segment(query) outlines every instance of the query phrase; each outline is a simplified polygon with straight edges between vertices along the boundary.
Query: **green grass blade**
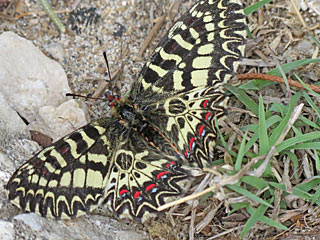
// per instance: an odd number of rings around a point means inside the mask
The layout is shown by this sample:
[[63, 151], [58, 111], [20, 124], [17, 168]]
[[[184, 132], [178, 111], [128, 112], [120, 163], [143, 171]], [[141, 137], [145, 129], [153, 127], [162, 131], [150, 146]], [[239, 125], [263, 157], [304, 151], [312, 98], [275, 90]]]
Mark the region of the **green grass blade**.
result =
[[318, 153], [316, 150], [314, 150], [315, 160], [317, 173], [319, 174], [320, 172], [320, 161]]
[[308, 93], [304, 91], [303, 94], [303, 95], [306, 100], [310, 105], [315, 112], [317, 113], [319, 119], [320, 117], [320, 110], [312, 100], [311, 97], [307, 94]]
[[288, 148], [286, 149], [289, 150], [297, 150], [301, 149], [299, 150], [304, 149], [320, 149], [320, 142], [307, 142], [309, 143], [304, 143], [295, 145]]
[[309, 34], [309, 35], [317, 45], [320, 49], [320, 41], [317, 39], [311, 34]]
[[291, 147], [304, 142], [309, 141], [320, 138], [320, 132], [316, 131], [317, 132], [314, 132], [303, 134], [299, 136], [295, 137], [293, 137], [282, 142], [277, 145], [276, 148], [279, 153], [284, 150], [291, 148]]
[[271, 131], [271, 134], [269, 139], [271, 147], [272, 146], [273, 146], [279, 138], [287, 125], [290, 119], [294, 107], [300, 98], [301, 94], [301, 91], [290, 98], [290, 101], [289, 106], [287, 112], [285, 116], [277, 127]]
[[245, 148], [247, 135], [248, 133], [248, 131], [246, 131], [241, 142], [238, 154], [236, 160], [235, 165], [234, 167], [235, 171], [239, 171], [241, 169], [243, 156], [246, 154]]
[[313, 203], [317, 203], [315, 202], [319, 201], [320, 195], [320, 186], [318, 186], [315, 193], [314, 194], [311, 200]]
[[261, 190], [267, 187], [268, 187], [268, 185], [265, 181], [260, 178], [253, 176], [244, 176], [241, 178], [241, 182], [243, 182], [256, 188], [259, 190]]
[[[276, 221], [265, 216], [262, 216], [260, 220], [260, 221], [269, 225], [270, 226], [271, 226], [284, 230], [288, 230], [288, 228], [282, 224]], [[250, 205], [250, 208], [247, 208], [249, 213], [252, 215], [253, 214], [255, 210]]]
[[253, 200], [269, 207], [272, 207], [272, 205], [260, 198], [254, 194], [238, 186], [228, 184], [227, 187], [236, 192]]
[[251, 216], [246, 223], [240, 235], [241, 238], [243, 238], [256, 223], [261, 220], [265, 213], [268, 208], [268, 207], [264, 205], [261, 205], [255, 210], [250, 206], [247, 207], [248, 212], [253, 212], [251, 215]]
[[246, 208], [251, 204], [247, 202], [243, 202], [241, 203], [231, 203], [232, 210], [228, 213], [230, 215], [238, 210], [244, 208]]
[[269, 143], [269, 141], [267, 133], [267, 128], [266, 124], [264, 107], [262, 97], [260, 94], [259, 101], [259, 155], [263, 155], [267, 154], [270, 148]]
[[[287, 73], [292, 70], [301, 66], [310, 64], [311, 63], [318, 63], [320, 62], [320, 58], [316, 59], [305, 59], [299, 60], [289, 63], [281, 65], [282, 70], [283, 68], [284, 73]], [[268, 72], [268, 74], [279, 76], [281, 76], [281, 73], [279, 68], [277, 67]]]
[[225, 87], [239, 99], [246, 107], [256, 115], [258, 115], [258, 105], [247, 95], [245, 91], [236, 87], [234, 87], [230, 85], [225, 85]]
[[319, 126], [315, 123], [305, 117], [301, 115], [299, 116], [299, 120], [301, 120], [304, 124], [308, 125], [313, 128], [319, 130], [320, 130], [320, 126]]
[[247, 16], [253, 12], [257, 10], [261, 7], [270, 2], [272, 1], [270, 0], [264, 0], [262, 1], [261, 1], [250, 6], [244, 9], [244, 12], [246, 16]]
[[286, 78], [286, 73], [284, 71], [282, 67], [279, 63], [277, 63], [277, 67], [279, 70], [281, 75], [284, 80], [286, 87], [288, 93], [291, 93], [290, 88], [287, 77]]

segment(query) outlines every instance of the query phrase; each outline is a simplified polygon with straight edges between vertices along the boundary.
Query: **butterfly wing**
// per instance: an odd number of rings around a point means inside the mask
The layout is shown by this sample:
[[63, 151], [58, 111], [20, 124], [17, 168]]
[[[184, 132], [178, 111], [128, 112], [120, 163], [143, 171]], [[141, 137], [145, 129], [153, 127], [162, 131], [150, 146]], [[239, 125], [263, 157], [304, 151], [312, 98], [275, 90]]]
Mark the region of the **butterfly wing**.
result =
[[210, 1], [199, 1], [178, 20], [163, 38], [149, 61], [144, 67], [137, 81], [133, 83], [129, 96], [141, 111], [146, 120], [166, 136], [193, 166], [205, 167], [213, 160], [216, 131], [214, 124], [214, 119], [225, 115], [224, 107], [226, 103], [223, 88], [223, 84], [229, 80], [238, 67], [238, 63], [244, 52], [245, 18], [240, 0], [212, 0]]
[[107, 179], [112, 157], [113, 135], [106, 136], [106, 131], [111, 131], [115, 132], [118, 129], [116, 123], [109, 119], [105, 119], [106, 124], [102, 125], [98, 122], [94, 122], [76, 131], [45, 148], [16, 170], [6, 186], [6, 191], [9, 199], [17, 206], [25, 211], [38, 213], [45, 217], [49, 217], [65, 219], [76, 217], [94, 209], [103, 201]]
[[128, 122], [117, 119], [104, 118], [76, 131], [41, 151], [18, 169], [13, 175], [6, 186], [6, 191], [10, 200], [24, 211], [37, 212], [44, 216], [59, 218], [70, 218], [79, 216], [94, 209], [104, 201], [121, 216], [128, 216], [132, 218], [145, 220], [159, 206], [181, 193], [184, 183], [188, 176], [188, 170], [181, 162], [186, 159], [192, 164], [202, 167], [211, 162], [216, 135], [213, 119], [224, 115], [224, 96], [221, 85], [228, 81], [237, 67], [237, 61], [242, 57], [245, 22], [240, 0], [210, 0], [198, 2], [177, 21], [161, 41], [150, 61], [144, 67], [128, 96], [139, 118], [139, 126], [135, 126], [133, 118]]
[[149, 62], [145, 64], [138, 78], [133, 84], [132, 88], [129, 95], [134, 101], [136, 105], [146, 105], [155, 101], [166, 98], [180, 92], [185, 92], [194, 88], [212, 86], [218, 87], [229, 80], [236, 69], [244, 50], [245, 18], [240, 0], [212, 0], [210, 1], [200, 1], [185, 13], [171, 28], [161, 41], [152, 56]]
[[[20, 167], [13, 175], [6, 186], [6, 191], [9, 199], [17, 206], [26, 212], [35, 212], [47, 217], [62, 219], [67, 219], [80, 216], [96, 208], [106, 199], [109, 206], [121, 216], [125, 215], [135, 219], [146, 219], [150, 212], [155, 212], [157, 207], [168, 201], [170, 197], [181, 193], [181, 188], [177, 184], [188, 176], [187, 170], [181, 168], [180, 163], [181, 159], [175, 151], [171, 151], [171, 156], [167, 155], [170, 151], [166, 146], [166, 142], [164, 138], [155, 137], [151, 143], [133, 129], [129, 129], [117, 119], [106, 118], [94, 122], [70, 134], [44, 149]], [[154, 146], [155, 142], [168, 150], [164, 151]]]
[[224, 94], [217, 92], [214, 87], [209, 87], [205, 88], [196, 88], [191, 90], [157, 102], [149, 105], [144, 108], [143, 115], [145, 119], [166, 136], [177, 148], [184, 156], [191, 165], [201, 167], [208, 166], [213, 158], [216, 135], [215, 123], [215, 118], [219, 119], [221, 117], [225, 114], [224, 104], [225, 98]]
[[[141, 132], [135, 129], [131, 129], [125, 134], [121, 136], [119, 146], [115, 149], [114, 158], [114, 163], [111, 167], [107, 186], [106, 203], [122, 217], [129, 217], [143, 222], [155, 213], [157, 208], [165, 203], [171, 201], [173, 197], [182, 194], [184, 184], [188, 181], [188, 170], [181, 165], [182, 161], [181, 155], [174, 151], [164, 138], [156, 132], [148, 125], [143, 128], [150, 128], [142, 131], [149, 134], [150, 138], [142, 136]], [[161, 149], [164, 148], [168, 151], [172, 150], [170, 155]]]

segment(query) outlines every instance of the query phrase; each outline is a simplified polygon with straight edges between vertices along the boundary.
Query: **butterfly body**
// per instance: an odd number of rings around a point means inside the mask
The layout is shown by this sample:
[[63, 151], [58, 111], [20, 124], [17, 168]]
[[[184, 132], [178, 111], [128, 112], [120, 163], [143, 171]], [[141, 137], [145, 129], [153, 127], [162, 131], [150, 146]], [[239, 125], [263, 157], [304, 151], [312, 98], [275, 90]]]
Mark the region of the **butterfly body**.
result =
[[43, 216], [64, 219], [77, 217], [91, 211], [100, 205], [105, 203], [120, 216], [144, 221], [157, 212], [157, 208], [182, 193], [187, 182], [192, 181], [189, 172], [190, 167], [206, 167], [213, 161], [216, 136], [215, 121], [225, 115], [226, 99], [223, 90], [223, 84], [229, 80], [236, 69], [243, 52], [245, 22], [240, 0], [202, 0], [197, 3], [178, 20], [160, 42], [149, 62], [145, 64], [137, 80], [133, 82], [131, 89], [124, 97], [111, 101], [112, 116], [97, 120], [79, 129], [47, 147], [17, 169], [6, 186], [7, 197], [17, 206], [26, 211], [39, 213]]

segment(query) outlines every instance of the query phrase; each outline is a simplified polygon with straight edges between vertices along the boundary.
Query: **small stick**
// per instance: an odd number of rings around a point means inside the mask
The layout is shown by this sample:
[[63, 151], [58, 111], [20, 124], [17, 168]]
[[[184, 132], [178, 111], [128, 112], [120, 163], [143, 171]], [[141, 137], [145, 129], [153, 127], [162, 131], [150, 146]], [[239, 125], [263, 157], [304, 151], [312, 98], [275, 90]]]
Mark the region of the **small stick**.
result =
[[[32, 16], [37, 15], [42, 16], [47, 15], [47, 12], [45, 11], [33, 11], [31, 12], [27, 12], [21, 13], [21, 14], [14, 17], [15, 20], [28, 16]], [[53, 12], [56, 14], [65, 13], [69, 13], [72, 11], [68, 10], [54, 10]]]
[[[246, 73], [244, 74], [238, 74], [237, 76], [239, 80], [243, 80], [245, 79], [249, 80], [258, 79], [266, 80], [274, 82], [283, 83], [285, 83], [284, 79], [282, 77], [270, 75], [269, 74], [253, 73]], [[305, 89], [302, 84], [298, 82], [291, 79], [287, 79], [290, 86], [297, 87], [301, 89]], [[306, 84], [309, 88], [316, 92], [320, 92], [320, 86], [310, 84]]]
[[299, 10], [295, 0], [291, 0], [291, 3], [300, 21], [305, 29], [308, 30], [308, 27], [304, 20], [304, 19], [301, 14]]
[[166, 15], [164, 15], [159, 17], [155, 20], [156, 22], [156, 23], [153, 27], [147, 38], [145, 40], [143, 44], [142, 45], [141, 49], [139, 53], [140, 58], [141, 57], [145, 51], [155, 35], [163, 24], [166, 17]]

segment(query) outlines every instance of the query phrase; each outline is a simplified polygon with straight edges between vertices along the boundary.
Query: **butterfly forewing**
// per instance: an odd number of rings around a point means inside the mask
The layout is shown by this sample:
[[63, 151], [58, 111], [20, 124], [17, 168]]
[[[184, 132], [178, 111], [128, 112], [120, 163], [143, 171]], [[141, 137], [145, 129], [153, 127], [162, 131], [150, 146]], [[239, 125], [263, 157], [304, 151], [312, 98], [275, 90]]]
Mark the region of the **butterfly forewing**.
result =
[[[26, 211], [35, 212], [39, 213], [44, 216], [59, 218], [65, 218], [76, 217], [90, 211], [96, 207], [103, 201], [106, 184], [111, 162], [112, 150], [112, 139], [106, 137], [106, 131], [114, 131], [118, 128], [110, 129], [115, 126], [109, 125], [107, 129], [101, 122], [94, 122], [86, 126], [61, 139], [50, 146], [44, 149], [24, 164], [13, 174], [6, 187], [9, 198], [14, 204]], [[113, 120], [105, 119], [105, 123]]]
[[213, 158], [216, 135], [214, 119], [218, 119], [225, 115], [224, 107], [226, 103], [224, 94], [223, 85], [229, 80], [236, 69], [244, 51], [245, 19], [240, 1], [234, 0], [213, 0], [209, 1], [199, 1], [177, 21], [160, 42], [150, 60], [144, 67], [138, 79], [133, 85], [130, 96], [141, 110], [145, 118], [171, 141], [192, 165], [203, 167], [211, 163]]
[[182, 91], [188, 91], [193, 88], [211, 86], [216, 86], [216, 88], [230, 79], [237, 67], [244, 50], [245, 19], [240, 0], [212, 0], [210, 1], [199, 1], [180, 18], [172, 27], [161, 41], [150, 59], [143, 68], [137, 80], [133, 84], [130, 95], [137, 105], [144, 105], [169, 96]]

